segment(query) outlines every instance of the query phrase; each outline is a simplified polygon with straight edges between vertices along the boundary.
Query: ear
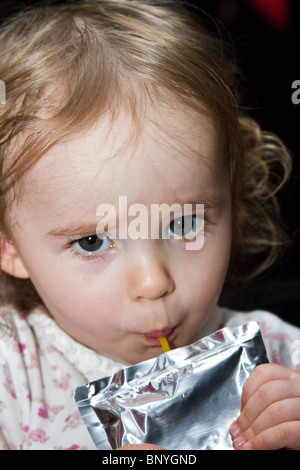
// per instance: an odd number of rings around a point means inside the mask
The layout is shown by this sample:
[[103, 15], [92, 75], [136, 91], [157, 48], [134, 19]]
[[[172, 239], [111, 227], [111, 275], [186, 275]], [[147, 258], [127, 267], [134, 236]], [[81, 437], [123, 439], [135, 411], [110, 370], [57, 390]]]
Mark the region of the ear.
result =
[[1, 246], [1, 255], [0, 259], [1, 263], [1, 270], [15, 277], [24, 279], [29, 277], [28, 271], [25, 267], [21, 258], [17, 252], [13, 244], [4, 238], [0, 238]]

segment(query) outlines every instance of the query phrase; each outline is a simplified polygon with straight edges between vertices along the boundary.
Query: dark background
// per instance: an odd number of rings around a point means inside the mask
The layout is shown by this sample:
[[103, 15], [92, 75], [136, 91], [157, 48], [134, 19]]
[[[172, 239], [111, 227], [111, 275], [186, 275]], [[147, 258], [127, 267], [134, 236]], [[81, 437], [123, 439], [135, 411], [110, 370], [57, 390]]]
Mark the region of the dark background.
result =
[[273, 18], [277, 1], [261, 2], [271, 4], [271, 10], [269, 15], [258, 7], [259, 0], [253, 2], [249, 0], [194, 0], [196, 4], [222, 21], [231, 37], [236, 49], [238, 62], [246, 79], [248, 91], [246, 105], [251, 107], [249, 114], [258, 120], [263, 129], [273, 132], [280, 136], [292, 153], [294, 165], [291, 179], [280, 195], [282, 211], [291, 240], [291, 245], [282, 264], [269, 271], [263, 278], [242, 291], [227, 303], [231, 307], [244, 309], [261, 308], [269, 310], [289, 321], [300, 326], [300, 232], [300, 135], [300, 105], [293, 104], [291, 98], [293, 91], [291, 85], [296, 80], [300, 80], [300, 2], [296, 0], [285, 0], [287, 15], [280, 15], [277, 23]]
[[[247, 100], [246, 105], [251, 107], [250, 113], [264, 129], [275, 133], [281, 137], [293, 154], [294, 165], [292, 177], [281, 194], [282, 210], [292, 242], [283, 263], [270, 271], [263, 277], [228, 301], [227, 306], [249, 310], [253, 308], [262, 308], [272, 311], [288, 321], [300, 326], [300, 225], [299, 221], [300, 217], [300, 105], [292, 104], [292, 83], [296, 80], [300, 80], [300, 0], [189, 0], [224, 24], [227, 35], [235, 46], [239, 65], [247, 82]], [[15, 1], [0, 2], [0, 18], [18, 11], [24, 6], [39, 3], [33, 0]], [[277, 21], [273, 19], [277, 9], [277, 5], [283, 3], [286, 7], [286, 15], [281, 14]], [[260, 5], [269, 3], [269, 11], [263, 11]], [[65, 3], [58, 1], [53, 1], [50, 3]]]

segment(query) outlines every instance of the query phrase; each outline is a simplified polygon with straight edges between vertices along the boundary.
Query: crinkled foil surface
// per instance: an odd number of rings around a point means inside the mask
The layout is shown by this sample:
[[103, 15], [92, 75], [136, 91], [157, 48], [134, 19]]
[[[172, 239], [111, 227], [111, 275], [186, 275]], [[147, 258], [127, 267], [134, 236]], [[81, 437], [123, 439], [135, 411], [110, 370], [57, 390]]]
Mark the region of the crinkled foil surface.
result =
[[75, 400], [97, 449], [110, 450], [129, 444], [144, 443], [155, 443], [169, 450], [232, 449], [232, 441], [229, 432], [229, 425], [239, 416], [241, 392], [244, 382], [256, 366], [268, 361], [258, 325], [255, 321], [242, 326], [222, 329], [187, 346], [176, 349], [150, 360], [126, 368], [111, 376], [94, 381], [77, 388], [75, 394]]

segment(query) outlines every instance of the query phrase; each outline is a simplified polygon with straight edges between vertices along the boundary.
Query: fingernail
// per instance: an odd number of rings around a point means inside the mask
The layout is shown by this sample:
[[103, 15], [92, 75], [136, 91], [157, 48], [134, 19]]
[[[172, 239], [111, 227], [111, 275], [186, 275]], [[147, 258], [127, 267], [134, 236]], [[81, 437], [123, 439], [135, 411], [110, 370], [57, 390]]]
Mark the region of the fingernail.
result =
[[230, 433], [231, 433], [233, 437], [237, 437], [241, 432], [241, 428], [236, 424], [234, 422], [230, 427]]
[[248, 442], [244, 444], [243, 449], [246, 450], [252, 450], [253, 448], [252, 444], [249, 442]]
[[246, 441], [245, 437], [241, 436], [234, 439], [233, 443], [236, 448], [242, 448], [246, 442]]

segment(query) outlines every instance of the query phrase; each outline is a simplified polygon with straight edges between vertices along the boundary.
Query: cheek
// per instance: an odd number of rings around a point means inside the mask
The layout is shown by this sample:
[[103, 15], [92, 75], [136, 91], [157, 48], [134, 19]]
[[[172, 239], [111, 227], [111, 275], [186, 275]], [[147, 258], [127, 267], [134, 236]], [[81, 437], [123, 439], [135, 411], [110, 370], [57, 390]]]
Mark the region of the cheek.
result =
[[120, 310], [119, 305], [119, 296], [115, 295], [116, 288], [115, 283], [107, 276], [102, 276], [95, 267], [89, 269], [94, 273], [87, 275], [88, 266], [84, 269], [76, 265], [69, 269], [63, 264], [53, 262], [51, 258], [47, 259], [43, 258], [43, 264], [47, 269], [43, 268], [39, 260], [30, 263], [30, 271], [31, 279], [35, 287], [51, 314], [60, 322], [74, 322], [85, 327], [93, 324], [97, 324], [101, 315], [104, 317], [100, 319], [106, 324], [113, 321], [111, 317], [103, 314], [103, 312], [117, 312]]
[[230, 258], [231, 246], [231, 242], [230, 229], [226, 233], [224, 232], [220, 235], [208, 236], [202, 249], [194, 252], [190, 258], [185, 261], [184, 268], [181, 272], [181, 282], [188, 287], [186, 292], [191, 306], [196, 305], [209, 308], [217, 302], [223, 286], [226, 276]]
[[94, 286], [83, 287], [84, 283], [73, 281], [75, 282], [68, 281], [60, 284], [60, 288], [56, 288], [56, 284], [45, 288], [41, 286], [43, 299], [52, 316], [62, 328], [79, 341], [92, 347], [97, 348], [99, 342], [114, 337], [119, 334], [121, 327], [121, 323], [117, 313], [123, 310], [118, 296], [112, 294], [111, 290], [107, 287], [98, 289]]
[[[91, 281], [78, 277], [70, 275], [65, 278], [53, 280], [47, 285], [40, 286], [45, 299], [51, 304], [52, 310], [58, 310], [67, 316], [76, 317], [82, 317], [84, 323], [85, 319], [94, 319], [98, 318], [101, 312], [112, 312], [116, 311], [119, 297], [113, 294], [113, 289], [109, 282], [102, 284], [100, 279], [96, 278]], [[108, 321], [110, 320], [109, 316], [103, 319]]]
[[217, 302], [225, 280], [227, 269], [227, 262], [217, 266], [212, 263], [214, 262], [204, 262], [207, 260], [201, 259], [193, 271], [191, 268], [191, 272], [186, 274], [185, 279], [183, 279], [184, 284], [187, 288], [185, 290], [188, 302], [191, 308], [194, 310], [198, 308], [209, 310]]

